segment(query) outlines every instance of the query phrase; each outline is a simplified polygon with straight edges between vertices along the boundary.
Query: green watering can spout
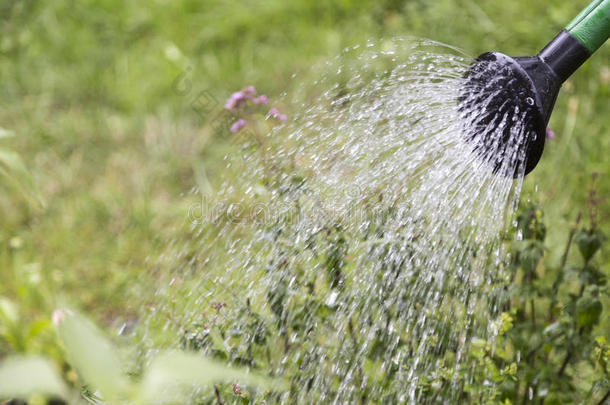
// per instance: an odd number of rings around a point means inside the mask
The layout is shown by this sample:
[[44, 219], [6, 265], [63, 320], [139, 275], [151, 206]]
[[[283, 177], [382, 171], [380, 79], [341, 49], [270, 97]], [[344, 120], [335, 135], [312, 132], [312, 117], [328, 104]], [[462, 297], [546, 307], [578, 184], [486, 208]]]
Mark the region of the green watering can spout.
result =
[[[472, 124], [466, 135], [468, 141], [472, 142], [476, 153], [489, 162], [495, 171], [507, 176], [517, 177], [525, 175], [532, 171], [541, 158], [545, 140], [546, 128], [562, 83], [576, 71], [610, 36], [610, 0], [594, 0], [550, 42], [541, 51], [536, 57], [511, 57], [498, 52], [488, 52], [479, 56], [471, 66], [466, 74], [459, 98], [459, 109], [468, 123]], [[509, 125], [500, 131], [493, 127], [498, 117], [514, 114], [515, 110], [522, 113], [520, 121], [525, 128], [522, 132], [528, 139], [515, 139]], [[503, 164], [505, 151], [512, 150], [511, 145], [525, 145], [525, 157], [523, 167], [514, 167], [507, 171]]]

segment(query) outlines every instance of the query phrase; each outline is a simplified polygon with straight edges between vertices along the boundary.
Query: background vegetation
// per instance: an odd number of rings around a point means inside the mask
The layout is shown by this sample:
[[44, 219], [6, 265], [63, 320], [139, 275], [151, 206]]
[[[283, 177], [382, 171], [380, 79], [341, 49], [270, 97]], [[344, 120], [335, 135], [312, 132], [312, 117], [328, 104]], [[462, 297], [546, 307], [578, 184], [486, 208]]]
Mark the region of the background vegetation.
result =
[[[250, 83], [273, 98], [296, 89], [300, 85], [291, 78], [294, 73], [303, 81], [313, 81], [312, 65], [337, 54], [346, 46], [363, 43], [370, 38], [416, 35], [458, 46], [474, 56], [490, 49], [514, 55], [533, 55], [585, 5], [586, 1], [543, 2], [513, 1], [334, 0], [325, 2], [269, 0], [225, 1], [217, 0], [139, 1], [99, 0], [67, 1], [3, 0], [0, 5], [0, 147], [18, 152], [32, 176], [30, 180], [12, 160], [0, 159], [0, 165], [13, 175], [1, 184], [0, 205], [0, 358], [12, 353], [45, 354], [64, 364], [49, 317], [60, 299], [75, 304], [109, 331], [132, 319], [149, 297], [148, 283], [154, 283], [159, 271], [157, 257], [171, 240], [181, 238], [191, 198], [184, 195], [204, 173], [213, 185], [222, 166], [222, 157], [236, 148], [217, 118], [229, 93]], [[592, 172], [599, 173], [596, 183], [597, 230], [610, 233], [610, 202], [604, 198], [610, 191], [610, 48], [606, 44], [564, 87], [550, 124], [557, 137], [548, 143], [541, 164], [525, 181], [524, 201], [535, 200], [546, 214], [545, 257], [537, 269], [542, 284], [553, 285], [555, 270], [584, 259], [573, 249], [563, 260], [564, 248], [578, 213], [588, 210]], [[610, 337], [609, 295], [600, 293], [603, 310], [591, 335]], [[597, 271], [607, 276], [610, 272], [610, 250], [604, 249], [594, 257]]]

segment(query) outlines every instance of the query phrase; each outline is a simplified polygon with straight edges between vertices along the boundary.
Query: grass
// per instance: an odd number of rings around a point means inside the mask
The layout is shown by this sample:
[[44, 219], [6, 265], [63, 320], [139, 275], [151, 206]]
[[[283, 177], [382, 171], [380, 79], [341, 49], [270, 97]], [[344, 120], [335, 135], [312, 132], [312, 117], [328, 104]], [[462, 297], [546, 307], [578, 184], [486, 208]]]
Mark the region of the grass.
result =
[[[273, 97], [293, 91], [303, 82], [315, 80], [309, 67], [340, 52], [346, 46], [363, 43], [370, 38], [411, 35], [429, 38], [460, 47], [473, 56], [491, 49], [514, 55], [534, 54], [585, 5], [586, 1], [532, 4], [528, 1], [408, 1], [336, 0], [324, 2], [268, 0], [208, 1], [183, 0], [166, 2], [104, 0], [75, 2], [60, 0], [51, 2], [7, 0], [0, 7], [0, 128], [13, 131], [17, 137], [0, 141], [18, 151], [24, 159], [45, 202], [44, 208], [33, 207], [17, 190], [4, 185], [0, 198], [0, 294], [18, 304], [23, 324], [49, 315], [58, 299], [71, 301], [107, 326], [129, 317], [147, 300], [146, 285], [158, 275], [157, 260], [169, 242], [182, 236], [191, 197], [184, 195], [205, 173], [212, 183], [222, 168], [222, 156], [235, 148], [225, 134], [214, 131], [211, 112], [202, 116], [192, 107], [202, 94], [216, 112], [231, 91], [249, 84]], [[598, 190], [603, 197], [610, 193], [610, 103], [610, 47], [606, 44], [564, 87], [550, 124], [558, 136], [548, 144], [540, 165], [525, 181], [524, 198], [537, 200], [547, 212], [550, 245], [564, 245], [568, 228], [585, 203], [590, 173], [599, 171]], [[175, 84], [186, 71], [190, 84], [189, 91], [176, 90]], [[16, 349], [0, 339], [0, 357]], [[605, 273], [610, 274], [610, 252], [602, 252]], [[549, 261], [559, 262], [560, 249], [555, 249]], [[599, 211], [609, 213], [610, 201], [605, 201]], [[610, 233], [607, 216], [601, 228]], [[604, 326], [610, 326], [606, 309]]]

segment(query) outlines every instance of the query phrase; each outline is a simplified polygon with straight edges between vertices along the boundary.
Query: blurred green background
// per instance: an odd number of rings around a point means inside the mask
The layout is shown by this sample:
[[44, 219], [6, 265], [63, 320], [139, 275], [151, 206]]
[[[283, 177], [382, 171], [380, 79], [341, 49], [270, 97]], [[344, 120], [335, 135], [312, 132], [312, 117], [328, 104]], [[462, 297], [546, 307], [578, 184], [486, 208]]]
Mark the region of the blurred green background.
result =
[[[413, 35], [451, 44], [474, 56], [492, 49], [512, 55], [533, 55], [584, 7], [588, 1], [406, 0], [247, 0], [237, 1], [215, 0], [96, 0], [69, 1], [1, 0], [0, 5], [0, 129], [15, 136], [0, 139], [0, 146], [19, 152], [45, 205], [32, 204], [10, 180], [0, 184], [0, 304], [10, 309], [22, 339], [0, 339], [0, 357], [10, 351], [44, 351], [39, 342], [28, 345], [27, 337], [43, 329], [57, 299], [70, 300], [106, 326], [130, 316], [150, 295], [146, 285], [155, 278], [157, 257], [186, 224], [189, 199], [185, 195], [196, 183], [197, 173], [204, 169], [213, 182], [224, 155], [236, 147], [211, 119], [232, 92], [250, 84], [275, 99], [298, 88], [303, 82], [316, 80], [310, 66], [338, 54], [343, 48], [377, 38]], [[540, 166], [525, 180], [523, 198], [538, 201], [545, 210], [549, 228], [548, 245], [562, 245], [578, 211], [584, 210], [592, 172], [599, 172], [598, 195], [608, 196], [610, 189], [610, 46], [606, 45], [565, 84], [550, 124], [557, 136], [547, 146]], [[609, 200], [600, 205], [604, 230], [609, 233]], [[610, 251], [603, 256], [606, 273], [610, 270]], [[561, 249], [552, 249], [550, 260], [558, 261]]]

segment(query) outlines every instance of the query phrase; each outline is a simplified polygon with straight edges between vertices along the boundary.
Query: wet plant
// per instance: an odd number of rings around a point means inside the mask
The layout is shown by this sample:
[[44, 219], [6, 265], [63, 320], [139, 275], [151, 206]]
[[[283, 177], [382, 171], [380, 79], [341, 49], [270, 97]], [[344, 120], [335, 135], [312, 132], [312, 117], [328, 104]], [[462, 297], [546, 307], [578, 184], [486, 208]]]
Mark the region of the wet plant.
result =
[[[501, 386], [502, 396], [516, 403], [540, 402], [549, 403], [604, 403], [608, 395], [607, 372], [600, 356], [605, 338], [598, 327], [602, 310], [602, 297], [608, 296], [607, 278], [594, 258], [606, 241], [606, 237], [599, 228], [598, 206], [601, 200], [594, 198], [598, 192], [591, 186], [585, 220], [579, 213], [566, 239], [559, 265], [543, 266], [542, 261], [548, 248], [544, 243], [546, 232], [541, 209], [534, 205], [525, 207], [519, 215], [517, 231], [521, 239], [513, 244], [511, 284], [507, 292], [508, 299], [504, 309], [511, 318], [512, 327], [507, 331], [499, 363], [514, 362], [517, 366], [516, 379]], [[576, 248], [581, 259], [570, 260], [571, 251]]]
[[[470, 60], [458, 51], [432, 42], [399, 39], [361, 49], [354, 47], [325, 67], [311, 104], [301, 104], [301, 111], [281, 126], [265, 131], [257, 131], [245, 139], [241, 155], [227, 157], [226, 171], [239, 170], [239, 182], [223, 183], [214, 198], [227, 199], [227, 213], [192, 225], [193, 239], [175, 251], [179, 255], [189, 251], [188, 269], [181, 266], [172, 277], [183, 282], [160, 287], [152, 313], [145, 314], [147, 325], [164, 325], [180, 335], [173, 342], [262, 370], [271, 375], [290, 376], [292, 389], [276, 398], [279, 402], [336, 401], [364, 402], [381, 398], [387, 401], [457, 400], [467, 395], [470, 376], [467, 364], [472, 338], [491, 339], [489, 323], [499, 314], [499, 293], [507, 277], [504, 249], [499, 236], [502, 229], [511, 222], [521, 183], [494, 173], [466, 142], [456, 101]], [[521, 145], [511, 143], [504, 166], [511, 172], [523, 169]], [[246, 88], [226, 101], [229, 108], [258, 108]], [[430, 377], [442, 363], [452, 377], [431, 388]], [[212, 300], [228, 304], [211, 319], [208, 313]], [[504, 128], [516, 138], [525, 129], [518, 122]], [[209, 243], [223, 246], [226, 254], [209, 256]], [[261, 207], [266, 215], [255, 217], [244, 215], [250, 207]], [[265, 344], [256, 331], [244, 333], [250, 323], [265, 331]], [[250, 127], [251, 117], [243, 116], [236, 134]], [[479, 394], [492, 391], [488, 386], [478, 386]], [[208, 270], [222, 266], [224, 275]], [[186, 292], [187, 300], [176, 299]]]

